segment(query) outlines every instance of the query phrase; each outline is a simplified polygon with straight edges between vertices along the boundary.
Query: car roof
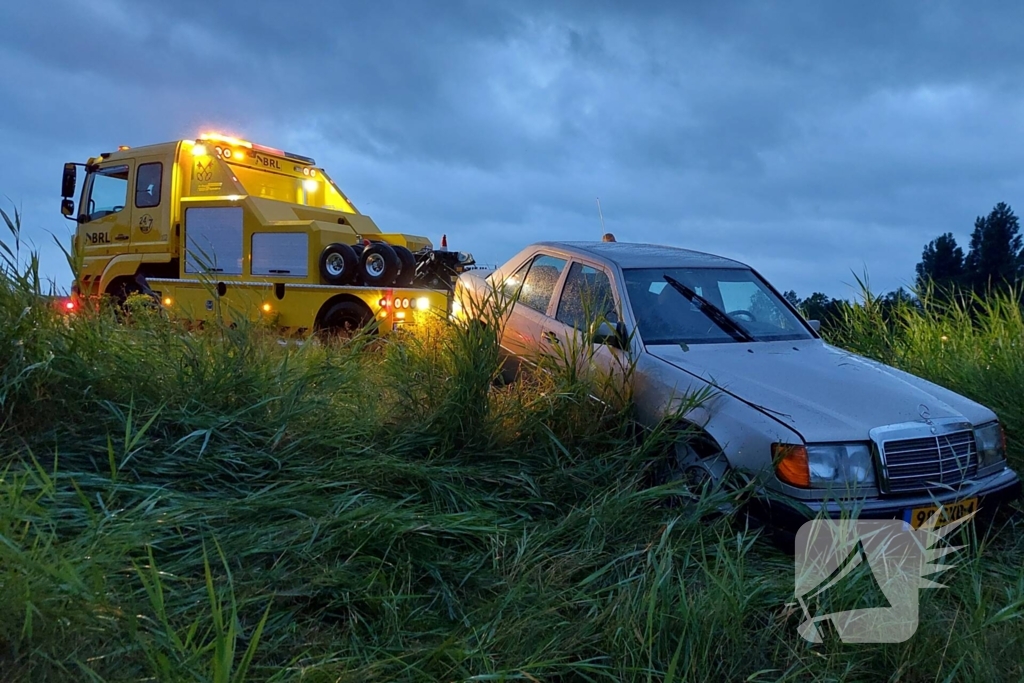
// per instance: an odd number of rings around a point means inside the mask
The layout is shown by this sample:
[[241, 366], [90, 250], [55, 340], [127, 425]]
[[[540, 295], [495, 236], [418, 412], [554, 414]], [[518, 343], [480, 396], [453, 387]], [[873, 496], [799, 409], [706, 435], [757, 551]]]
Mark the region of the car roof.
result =
[[713, 268], [717, 267], [749, 269], [746, 264], [730, 259], [702, 252], [663, 245], [640, 243], [592, 241], [567, 241], [561, 242], [547, 241], [537, 243], [538, 246], [544, 246], [571, 251], [612, 262], [622, 268], [658, 268], [681, 267]]

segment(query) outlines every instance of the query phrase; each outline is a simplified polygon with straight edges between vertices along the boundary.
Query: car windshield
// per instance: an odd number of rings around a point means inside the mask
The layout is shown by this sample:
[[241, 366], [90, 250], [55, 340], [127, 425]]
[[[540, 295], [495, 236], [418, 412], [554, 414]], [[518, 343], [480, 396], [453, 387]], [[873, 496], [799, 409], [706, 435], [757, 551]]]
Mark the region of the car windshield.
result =
[[705, 268], [624, 269], [625, 285], [640, 336], [647, 345], [670, 344], [735, 343], [737, 338], [668, 283], [666, 275], [692, 290], [720, 310], [758, 341], [800, 340], [813, 338], [807, 329], [761, 278], [749, 269]]

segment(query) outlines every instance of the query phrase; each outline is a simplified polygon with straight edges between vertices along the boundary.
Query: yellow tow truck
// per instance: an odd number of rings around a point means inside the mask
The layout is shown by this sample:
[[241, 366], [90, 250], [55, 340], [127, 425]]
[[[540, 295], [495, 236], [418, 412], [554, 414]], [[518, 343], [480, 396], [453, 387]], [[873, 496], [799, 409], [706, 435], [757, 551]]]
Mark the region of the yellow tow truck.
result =
[[[448, 251], [443, 237], [441, 249], [434, 249], [428, 238], [404, 233], [384, 233], [362, 213], [311, 158], [216, 133], [206, 133], [195, 139], [131, 148], [123, 146], [85, 162], [64, 164], [61, 213], [77, 223], [74, 248], [81, 259], [81, 270], [72, 291], [71, 309], [106, 295], [121, 300], [136, 292], [149, 296], [172, 314], [203, 322], [216, 316], [262, 318], [297, 332], [356, 330], [376, 321], [382, 333], [413, 322], [432, 311], [446, 314], [455, 277], [474, 261], [470, 254]], [[74, 200], [79, 165], [86, 173], [76, 213]]]

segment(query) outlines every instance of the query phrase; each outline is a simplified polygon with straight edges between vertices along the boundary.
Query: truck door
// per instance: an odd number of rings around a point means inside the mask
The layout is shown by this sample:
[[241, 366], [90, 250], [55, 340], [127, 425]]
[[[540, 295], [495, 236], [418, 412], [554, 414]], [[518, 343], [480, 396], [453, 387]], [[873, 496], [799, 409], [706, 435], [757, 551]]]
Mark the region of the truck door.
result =
[[79, 210], [79, 223], [78, 232], [81, 237], [80, 243], [85, 258], [108, 257], [121, 253], [127, 253], [131, 237], [131, 210], [125, 210], [128, 205], [130, 179], [133, 162], [121, 160], [104, 165], [89, 174], [83, 188], [83, 197]]
[[170, 168], [161, 161], [162, 157], [141, 157], [136, 160], [136, 168], [134, 176], [131, 228], [131, 249], [132, 253], [167, 252], [170, 235], [169, 209], [171, 197]]

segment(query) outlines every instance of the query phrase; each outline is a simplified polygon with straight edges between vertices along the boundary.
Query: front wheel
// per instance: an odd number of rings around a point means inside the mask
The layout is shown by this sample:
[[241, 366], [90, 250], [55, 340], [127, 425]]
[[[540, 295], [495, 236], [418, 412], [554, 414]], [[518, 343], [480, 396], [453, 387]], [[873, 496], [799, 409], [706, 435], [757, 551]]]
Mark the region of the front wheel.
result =
[[[700, 505], [700, 500], [706, 496], [721, 496], [725, 492], [734, 492], [735, 484], [735, 472], [731, 470], [724, 453], [719, 450], [709, 453], [700, 453], [694, 446], [691, 439], [684, 436], [679, 438], [672, 445], [672, 449], [656, 476], [656, 483], [663, 484], [678, 482], [685, 486], [685, 494], [674, 496], [670, 503], [672, 507]], [[728, 494], [713, 508], [717, 513], [728, 514], [735, 509], [735, 500]]]

